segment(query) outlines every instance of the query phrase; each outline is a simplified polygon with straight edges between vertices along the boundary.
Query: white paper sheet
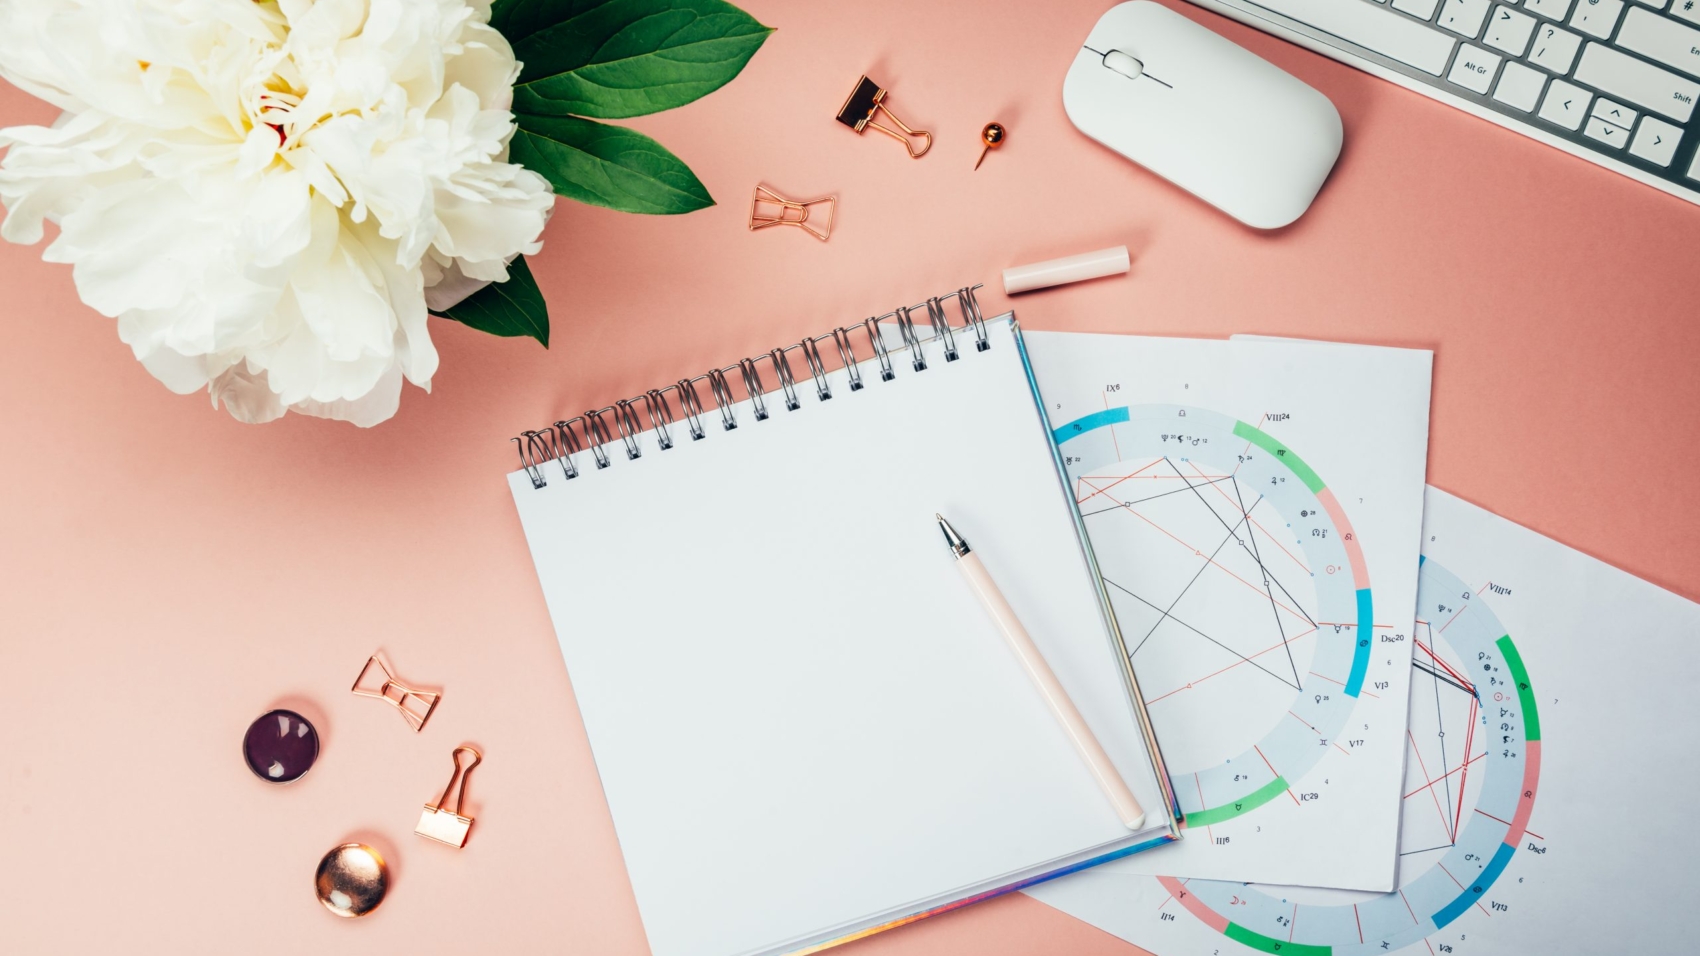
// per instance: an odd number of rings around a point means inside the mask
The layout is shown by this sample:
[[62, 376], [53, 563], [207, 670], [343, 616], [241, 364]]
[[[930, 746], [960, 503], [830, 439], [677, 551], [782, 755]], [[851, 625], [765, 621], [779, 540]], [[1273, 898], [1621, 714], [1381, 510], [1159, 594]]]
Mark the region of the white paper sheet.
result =
[[1431, 353], [1417, 350], [1293, 342], [1197, 340], [1059, 333], [1028, 334], [1035, 371], [1103, 573], [1189, 827], [1182, 843], [1112, 865], [1124, 872], [1388, 890], [1393, 884], [1427, 436]]
[[798, 948], [1135, 843], [954, 565], [933, 515], [942, 511], [980, 555], [1149, 814], [1145, 840], [1164, 835], [1162, 801], [1010, 323], [991, 322], [991, 347], [946, 363], [936, 343], [922, 372], [899, 352], [892, 382], [865, 364], [860, 392], [834, 371], [830, 402], [806, 392], [793, 412], [771, 393], [763, 422], [742, 402], [735, 431], [705, 412], [706, 437], [693, 442], [680, 421], [670, 451], [642, 433], [642, 457], [628, 461], [616, 439], [606, 470], [579, 454], [580, 477], [566, 481], [555, 463], [543, 466], [548, 485], [536, 490], [523, 470], [508, 477], [570, 675], [651, 948], [657, 956], [718, 956]]
[[1700, 833], [1671, 816], [1700, 785], [1700, 698], [1693, 689], [1700, 663], [1700, 606], [1431, 487], [1428, 492], [1416, 659], [1398, 892], [1380, 896], [1197, 881], [1182, 882], [1103, 872], [1064, 878], [1033, 895], [1161, 956], [1291, 954], [1357, 956], [1395, 952], [1481, 956], [1630, 953], [1645, 956], [1696, 952], [1689, 920], [1700, 900], [1693, 873]]

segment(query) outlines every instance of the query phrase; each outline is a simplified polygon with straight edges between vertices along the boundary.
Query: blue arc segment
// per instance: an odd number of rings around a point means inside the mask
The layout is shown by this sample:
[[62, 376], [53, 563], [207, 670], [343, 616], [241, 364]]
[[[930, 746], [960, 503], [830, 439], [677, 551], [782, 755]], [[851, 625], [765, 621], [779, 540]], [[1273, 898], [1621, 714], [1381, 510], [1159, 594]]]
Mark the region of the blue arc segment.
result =
[[1373, 648], [1374, 635], [1372, 594], [1370, 589], [1365, 588], [1356, 590], [1356, 602], [1358, 623], [1356, 633], [1358, 641], [1345, 691], [1348, 696], [1355, 697], [1359, 695], [1366, 676]]
[[1121, 406], [1084, 416], [1053, 430], [1053, 440], [1059, 445], [1071, 438], [1104, 426], [1127, 422], [1129, 418], [1128, 406]]
[[1493, 857], [1477, 878], [1459, 896], [1436, 913], [1433, 918], [1437, 928], [1444, 927], [1453, 921], [1478, 900], [1483, 892], [1494, 883], [1513, 855], [1516, 848], [1508, 844], [1501, 843]]

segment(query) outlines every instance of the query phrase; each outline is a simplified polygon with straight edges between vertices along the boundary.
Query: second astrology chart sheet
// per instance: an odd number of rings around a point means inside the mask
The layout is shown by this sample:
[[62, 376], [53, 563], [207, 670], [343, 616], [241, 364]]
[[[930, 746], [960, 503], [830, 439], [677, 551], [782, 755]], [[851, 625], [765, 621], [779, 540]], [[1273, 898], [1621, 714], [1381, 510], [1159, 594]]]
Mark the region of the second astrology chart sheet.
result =
[[1186, 818], [1182, 843], [1105, 866], [1121, 874], [1322, 886], [1386, 892], [1394, 888], [1405, 759], [1432, 358], [1428, 351], [1264, 340], [1205, 340], [1035, 332], [1026, 337], [1050, 424]]
[[1700, 786], [1693, 746], [1700, 713], [1693, 675], [1700, 660], [1700, 606], [1437, 489], [1428, 490], [1420, 581], [1398, 887], [1391, 893], [1363, 893], [1139, 876], [1102, 867], [1034, 888], [1034, 896], [1160, 956], [1366, 956], [1396, 952], [1410, 956], [1597, 956], [1686, 956], [1697, 951], [1687, 920], [1697, 902], [1693, 866], [1700, 853], [1700, 831], [1645, 808], [1679, 806]]

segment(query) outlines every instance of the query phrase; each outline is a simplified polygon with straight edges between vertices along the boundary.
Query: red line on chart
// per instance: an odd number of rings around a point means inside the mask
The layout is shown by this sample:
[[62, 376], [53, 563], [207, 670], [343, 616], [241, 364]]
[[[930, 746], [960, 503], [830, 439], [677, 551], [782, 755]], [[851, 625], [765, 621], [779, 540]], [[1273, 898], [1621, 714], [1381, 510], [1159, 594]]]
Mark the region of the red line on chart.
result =
[[1284, 641], [1235, 662], [1205, 676], [1188, 682], [1182, 686], [1146, 702], [1149, 706], [1185, 690], [1192, 689], [1195, 685], [1248, 662], [1259, 656], [1269, 653], [1313, 632], [1316, 628], [1312, 628], [1306, 631], [1296, 634]]
[[[1113, 421], [1110, 425], [1110, 432], [1112, 436], [1112, 441], [1116, 451], [1117, 461], [1119, 462], [1123, 459], [1119, 449], [1119, 442], [1116, 437]], [[1109, 409], [1107, 392], [1102, 395], [1106, 412]]]
[[1291, 942], [1296, 928], [1296, 919], [1298, 906], [1295, 903], [1293, 913], [1289, 920], [1289, 942]]
[[1414, 910], [1410, 905], [1401, 888], [1398, 893], [1405, 904], [1414, 924], [1420, 922], [1415, 916]]
[[1466, 687], [1472, 695], [1476, 695], [1476, 688], [1470, 680], [1452, 668], [1429, 647], [1422, 643], [1420, 639], [1414, 639], [1416, 646], [1422, 650], [1435, 664], [1443, 669], [1451, 676]]
[[[1212, 483], [1211, 487], [1215, 488], [1231, 506], [1235, 507], [1245, 519], [1264, 533], [1267, 540], [1272, 542], [1308, 575], [1311, 571], [1305, 564], [1282, 545], [1279, 538], [1242, 510], [1240, 504], [1234, 499], [1229, 497], [1221, 488], [1219, 483]], [[1200, 477], [1208, 480], [1208, 476], [1199, 469], [1197, 465], [1189, 460], [1187, 464]]]
[[[1259, 747], [1254, 744], [1254, 749], [1274, 776], [1279, 779], [1282, 775], [1277, 771], [1262, 753]], [[1296, 806], [1302, 806], [1297, 797], [1289, 786], [1286, 791], [1290, 797], [1294, 800]]]
[[1288, 713], [1308, 728], [1312, 730], [1320, 736], [1320, 731], [1312, 725], [1305, 721], [1295, 713], [1288, 709]]
[[[1429, 776], [1414, 737], [1408, 729], [1407, 736], [1410, 741], [1413, 753], [1417, 759], [1425, 779]], [[1434, 791], [1430, 788], [1431, 795], [1434, 799], [1434, 804], [1441, 819], [1444, 831], [1448, 822], [1444, 812]], [[1452, 832], [1447, 830], [1449, 838], [1452, 838]]]
[[1544, 837], [1530, 830], [1525, 827], [1525, 833], [1538, 839], [1544, 841]]
[[1431, 953], [1431, 956], [1435, 956], [1435, 952], [1432, 944], [1425, 936], [1424, 939], [1425, 945], [1427, 945]]
[[[1200, 557], [1204, 557], [1208, 564], [1219, 569], [1259, 595], [1268, 598], [1268, 592], [1246, 580], [1206, 555], [1202, 550], [1192, 545], [1153, 521], [1124, 502], [1117, 505], [1143, 521]], [[1279, 601], [1272, 601], [1276, 606], [1285, 611], [1298, 620], [1310, 623], [1303, 615]]]
[[[1460, 777], [1457, 806], [1454, 817], [1453, 834], [1457, 834], [1462, 812], [1462, 805], [1467, 779], [1468, 761], [1463, 766], [1463, 772]], [[1472, 697], [1464, 752], [1468, 756], [1473, 744], [1473, 735], [1479, 704], [1477, 698]]]
[[1337, 743], [1331, 744], [1348, 756], [1351, 756], [1350, 752], [1343, 748]]
[[1465, 603], [1448, 619], [1446, 623], [1439, 628], [1439, 632], [1443, 633], [1457, 618], [1461, 614], [1468, 609], [1469, 604]]
[[1485, 758], [1488, 752], [1484, 751], [1472, 758], [1464, 764], [1447, 772], [1447, 773], [1404, 795], [1402, 799], [1407, 799], [1421, 792], [1434, 786], [1453, 774], [1460, 772], [1469, 764]]
[[1087, 483], [1089, 487], [1095, 488], [1094, 493], [1084, 498], [1077, 499], [1077, 504], [1083, 503], [1091, 498], [1103, 493], [1123, 481], [1130, 479], [1155, 466], [1161, 459], [1154, 461], [1135, 472], [1118, 480], [1103, 488], [1097, 488], [1089, 483], [1084, 477], [1078, 480], [1083, 483]]
[[[1308, 671], [1309, 674], [1339, 685], [1345, 687], [1344, 683], [1336, 679], [1314, 671]], [[1380, 699], [1380, 695], [1367, 691], [1359, 691], [1362, 696]]]
[[[1238, 469], [1243, 466], [1243, 461], [1246, 455], [1250, 452], [1252, 445], [1252, 441], [1248, 439], [1245, 447], [1240, 456], [1241, 460], [1236, 466], [1233, 474], [1237, 476]], [[1262, 424], [1267, 418], [1267, 413], [1264, 413], [1260, 418], [1255, 428], [1260, 429]]]
[[[1194, 772], [1195, 784], [1200, 800], [1201, 807], [1209, 807], [1203, 796], [1201, 784], [1198, 774]], [[1214, 845], [1213, 834], [1209, 825], [1207, 825], [1207, 837]], [[1181, 882], [1185, 885], [1185, 879]]]
[[1437, 862], [1437, 866], [1451, 878], [1460, 889], [1464, 889], [1464, 885], [1458, 881], [1456, 879], [1444, 866], [1443, 864]]
[[[1443, 865], [1437, 861], [1436, 865], [1451, 878], [1453, 879], [1454, 883], [1458, 885], [1460, 889], [1465, 889], [1464, 884], [1460, 883]], [[1481, 911], [1488, 914], [1488, 912], [1485, 907], [1482, 907], [1481, 903], [1477, 902], [1476, 904]]]
[[1364, 943], [1361, 925], [1361, 918], [1359, 915], [1357, 904], [1353, 904], [1354, 916], [1360, 940], [1360, 944]]
[[1475, 812], [1501, 823], [1507, 826], [1511, 826], [1510, 822], [1493, 815], [1480, 810], [1479, 808], [1474, 808], [1474, 812]]

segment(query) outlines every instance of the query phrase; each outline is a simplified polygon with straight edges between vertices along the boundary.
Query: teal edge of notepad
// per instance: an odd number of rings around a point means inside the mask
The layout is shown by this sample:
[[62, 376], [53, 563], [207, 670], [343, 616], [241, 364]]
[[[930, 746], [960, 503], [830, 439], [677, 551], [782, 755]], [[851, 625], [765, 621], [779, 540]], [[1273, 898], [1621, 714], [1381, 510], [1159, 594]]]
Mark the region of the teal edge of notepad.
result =
[[[1172, 835], [1185, 818], [1159, 746], [1142, 703], [1144, 699], [1129, 661], [1124, 657], [1124, 669], [1130, 701], [1151, 754], [1164, 801], [1170, 813]], [[1049, 449], [1058, 480], [1066, 492], [1070, 486], [1060, 447], [1062, 438], [1052, 426], [1018, 322], [1011, 310], [993, 321], [1008, 316], [1012, 334]], [[1112, 651], [1120, 655], [1126, 655], [1125, 645], [1082, 516], [1072, 493], [1068, 493], [1069, 510], [1092, 581], [1099, 598], [1102, 616], [1114, 639]]]
[[807, 945], [799, 949], [787, 951], [783, 956], [807, 956], [912, 923], [1100, 865], [1164, 844], [1180, 839], [1170, 834], [1164, 834], [1150, 840], [1103, 854], [1077, 863], [923, 911], [918, 912], [825, 941]]

